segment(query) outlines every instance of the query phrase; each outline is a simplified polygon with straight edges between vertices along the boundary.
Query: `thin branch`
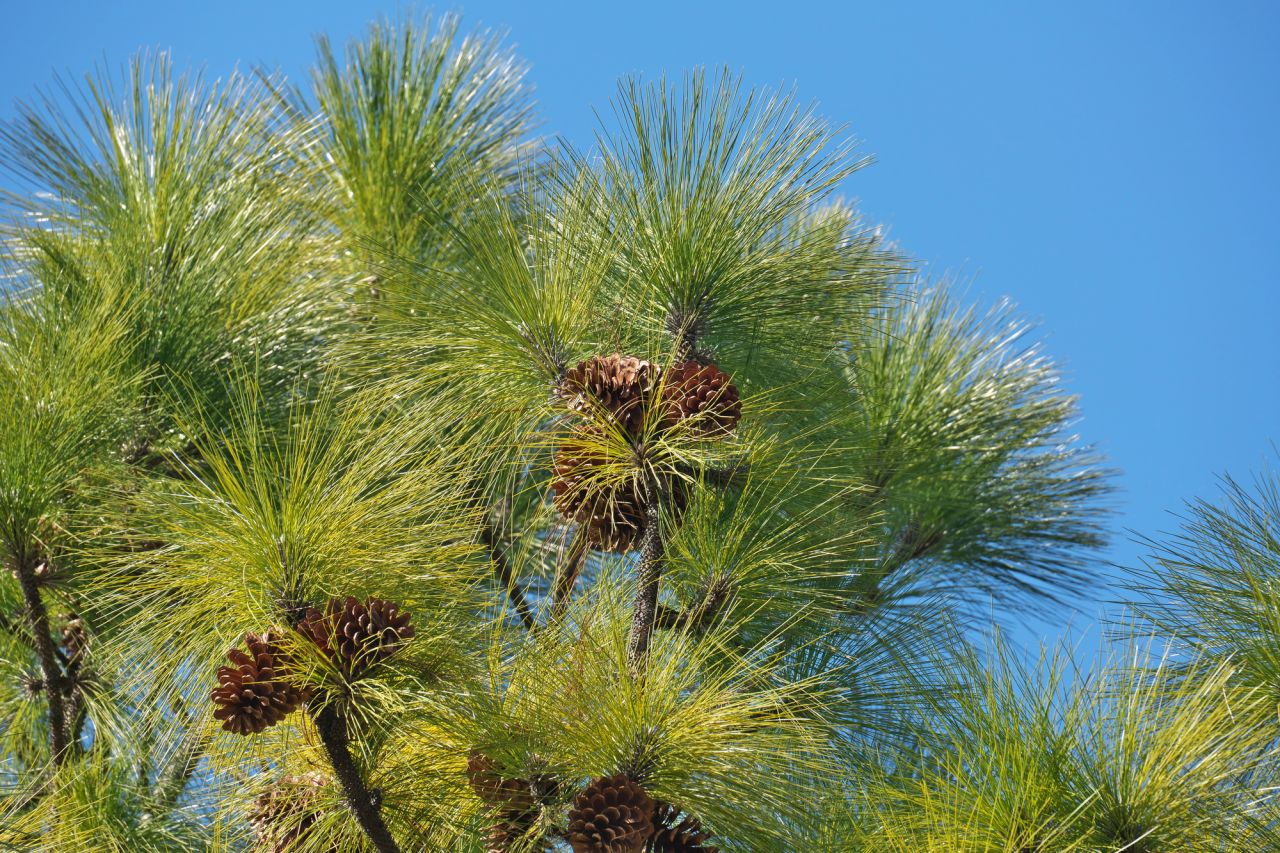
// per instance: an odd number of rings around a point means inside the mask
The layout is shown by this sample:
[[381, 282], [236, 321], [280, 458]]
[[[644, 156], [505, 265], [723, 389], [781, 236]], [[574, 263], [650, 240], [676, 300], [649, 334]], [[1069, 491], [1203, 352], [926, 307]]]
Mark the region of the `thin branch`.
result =
[[75, 749], [79, 753], [83, 751], [81, 740], [88, 717], [84, 691], [78, 680], [72, 680], [68, 698], [69, 704], [66, 710], [69, 726], [69, 742]]
[[589, 549], [588, 538], [584, 529], [578, 528], [571, 534], [573, 538], [567, 553], [558, 567], [553, 588], [553, 598], [550, 621], [554, 623], [562, 617], [568, 606], [574, 587], [584, 565]]
[[722, 467], [712, 468], [699, 468], [685, 464], [678, 465], [677, 469], [681, 474], [693, 478], [700, 478], [708, 485], [721, 488], [733, 485], [742, 485], [745, 477], [749, 472], [749, 463], [741, 460]]
[[28, 551], [16, 556], [14, 564], [23, 595], [34, 644], [43, 675], [44, 690], [48, 698], [50, 739], [55, 766], [61, 766], [67, 757], [68, 735], [67, 719], [63, 701], [66, 687], [62, 670], [58, 663], [57, 651], [51, 639], [48, 613], [40, 594], [34, 555]]
[[655, 627], [668, 630], [673, 630], [681, 626], [685, 618], [685, 612], [659, 603], [657, 606], [657, 612], [655, 620]]
[[883, 598], [882, 583], [911, 562], [935, 552], [945, 541], [944, 533], [935, 529], [925, 533], [915, 523], [908, 523], [902, 532], [893, 550], [880, 561], [879, 565], [860, 576], [858, 585], [862, 588], [860, 599], [853, 604], [860, 614], [870, 612]]
[[658, 604], [656, 623], [657, 627], [670, 630], [699, 631], [705, 630], [716, 618], [730, 596], [728, 582], [723, 579], [719, 579], [707, 586], [702, 598], [694, 607], [681, 611]]
[[185, 789], [201, 762], [210, 741], [208, 735], [193, 733], [187, 736], [184, 743], [165, 769], [154, 790], [154, 796], [165, 811], [171, 808]]
[[391, 835], [382, 818], [378, 802], [366, 785], [350, 753], [346, 718], [335, 705], [330, 702], [312, 715], [326, 754], [329, 759], [343, 793], [347, 805], [379, 853], [400, 853], [400, 849]]
[[529, 631], [536, 625], [523, 590], [506, 556], [505, 551], [497, 541], [491, 526], [486, 523], [481, 533], [481, 539], [488, 549], [497, 577], [505, 589], [524, 627]]

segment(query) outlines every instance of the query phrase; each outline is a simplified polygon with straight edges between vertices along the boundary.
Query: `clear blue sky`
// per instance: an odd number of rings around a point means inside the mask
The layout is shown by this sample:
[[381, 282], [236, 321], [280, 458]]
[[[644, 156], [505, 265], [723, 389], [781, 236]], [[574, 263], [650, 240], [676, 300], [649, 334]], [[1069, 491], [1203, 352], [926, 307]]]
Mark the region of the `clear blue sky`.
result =
[[[1124, 528], [1154, 533], [1174, 526], [1168, 512], [1189, 497], [1211, 494], [1221, 471], [1247, 476], [1270, 459], [1280, 426], [1280, 155], [1280, 4], [1227, 2], [919, 3], [475, 2], [457, 5], [468, 23], [505, 27], [531, 67], [546, 131], [585, 143], [619, 76], [726, 63], [757, 84], [794, 83], [833, 120], [847, 124], [879, 162], [850, 179], [844, 192], [935, 274], [956, 274], [978, 300], [1007, 295], [1042, 324], [1050, 351], [1069, 368], [1069, 386], [1082, 396], [1084, 437], [1098, 443], [1121, 471], [1115, 545], [1099, 559], [1132, 565], [1142, 551], [1125, 539]], [[54, 70], [80, 75], [101, 59], [118, 66], [139, 46], [171, 48], [179, 65], [201, 66], [214, 76], [260, 63], [301, 79], [312, 57], [312, 35], [323, 30], [339, 42], [361, 33], [370, 18], [399, 10], [393, 3], [331, 2], [7, 2], [0, 16], [0, 117], [12, 117], [14, 101], [49, 83]], [[1074, 622], [1090, 624], [1109, 594], [1102, 589]], [[1032, 626], [1052, 637], [1057, 625]]]

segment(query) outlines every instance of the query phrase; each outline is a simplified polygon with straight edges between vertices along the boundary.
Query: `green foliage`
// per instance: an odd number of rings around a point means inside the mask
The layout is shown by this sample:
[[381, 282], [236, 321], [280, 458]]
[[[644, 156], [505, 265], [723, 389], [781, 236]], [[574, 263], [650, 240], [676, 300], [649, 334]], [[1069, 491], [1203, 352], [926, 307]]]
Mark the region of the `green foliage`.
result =
[[1271, 701], [1270, 716], [1280, 701], [1280, 478], [1272, 469], [1258, 475], [1251, 486], [1224, 477], [1220, 501], [1198, 500], [1189, 506], [1181, 531], [1162, 542], [1149, 541], [1153, 551], [1150, 567], [1156, 584], [1142, 586], [1137, 610], [1161, 631], [1169, 634], [1196, 653], [1214, 661], [1231, 661], [1249, 682], [1262, 690]]
[[[322, 37], [309, 94], [272, 75], [212, 82], [175, 73], [167, 57], [137, 57], [120, 82], [103, 71], [21, 110], [0, 132], [0, 159], [30, 192], [6, 194], [1, 248], [8, 287], [0, 318], [0, 766], [0, 846], [49, 850], [565, 850], [576, 797], [594, 780], [621, 774], [700, 822], [721, 851], [1263, 850], [1276, 824], [1268, 714], [1274, 710], [1266, 572], [1275, 565], [1275, 490], [1197, 516], [1195, 559], [1165, 555], [1169, 596], [1146, 614], [1205, 654], [1202, 659], [1117, 658], [1091, 677], [1062, 655], [1027, 666], [999, 643], [986, 657], [966, 644], [987, 601], [1046, 606], [1091, 583], [1109, 480], [1095, 453], [1070, 435], [1078, 413], [1053, 364], [1006, 305], [984, 314], [912, 276], [910, 263], [834, 195], [862, 164], [851, 141], [791, 94], [753, 90], [725, 71], [623, 83], [591, 153], [536, 142], [525, 68], [493, 33], [467, 34], [452, 16], [379, 23], [340, 54]], [[613, 353], [648, 362], [626, 388], [579, 400], [565, 379], [580, 361]], [[714, 365], [733, 386], [731, 427], [707, 430], [696, 406], [716, 406], [698, 365]], [[600, 515], [627, 511], [638, 535], [610, 551], [598, 536]], [[593, 519], [554, 503], [574, 464], [574, 488], [601, 498]], [[384, 624], [384, 601], [410, 615], [412, 628]]]
[[[35, 194], [5, 196], [11, 219], [5, 247], [20, 273], [16, 284], [43, 288], [73, 312], [101, 315], [126, 329], [115, 336], [115, 360], [146, 376], [146, 420], [139, 441], [164, 439], [175, 410], [196, 404], [211, 412], [224, 405], [235, 365], [262, 364], [262, 379], [269, 388], [288, 384], [314, 360], [323, 330], [329, 327], [334, 251], [316, 233], [318, 218], [291, 172], [304, 139], [281, 128], [281, 118], [266, 88], [236, 76], [221, 84], [175, 73], [167, 55], [136, 57], [119, 83], [105, 72], [19, 108], [19, 119], [0, 129], [0, 161]], [[163, 411], [161, 397], [173, 407]]]
[[1027, 664], [997, 641], [991, 661], [974, 655], [961, 660], [954, 697], [927, 720], [920, 739], [929, 749], [894, 766], [864, 787], [862, 809], [851, 812], [849, 831], [864, 833], [866, 849], [985, 851], [1227, 851], [1262, 849], [1274, 766], [1274, 734], [1257, 720], [1255, 710], [1266, 701], [1259, 691], [1237, 686], [1234, 669], [1210, 664], [1182, 668], [1138, 650], [1119, 649], [1088, 676], [1063, 652]]
[[885, 524], [879, 575], [901, 575], [899, 588], [923, 585], [936, 592], [941, 584], [959, 600], [982, 605], [989, 598], [1023, 601], [1054, 598], [1080, 590], [1093, 579], [1089, 551], [1102, 543], [1107, 474], [1097, 454], [1068, 432], [1078, 417], [1075, 398], [1061, 390], [1059, 369], [1029, 337], [1031, 329], [1003, 303], [987, 313], [957, 305], [944, 288], [932, 286], [880, 315], [872, 333], [850, 351], [847, 371], [857, 403], [850, 425], [862, 450], [855, 463]]
[[[318, 209], [323, 211], [344, 254], [349, 253], [359, 276], [369, 276], [379, 259], [390, 253], [444, 266], [455, 256], [451, 242], [440, 239], [441, 225], [462, 223], [473, 215], [459, 191], [480, 179], [500, 193], [512, 186], [528, 147], [526, 138], [532, 128], [532, 107], [523, 64], [502, 44], [501, 35], [483, 32], [461, 35], [459, 18], [451, 14], [438, 19], [386, 21], [373, 24], [365, 40], [350, 42], [341, 58], [324, 35], [318, 38], [318, 63], [312, 74], [313, 101], [277, 86], [298, 127], [315, 138], [296, 152], [313, 171]], [[378, 283], [370, 282], [376, 299]]]

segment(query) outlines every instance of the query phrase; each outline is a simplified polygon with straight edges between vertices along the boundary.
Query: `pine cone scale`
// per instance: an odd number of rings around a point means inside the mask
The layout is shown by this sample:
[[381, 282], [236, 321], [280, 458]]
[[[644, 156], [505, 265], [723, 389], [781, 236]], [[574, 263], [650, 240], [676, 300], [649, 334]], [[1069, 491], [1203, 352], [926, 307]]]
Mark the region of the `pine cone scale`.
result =
[[220, 667], [217, 673], [218, 685], [209, 696], [215, 704], [214, 718], [221, 721], [225, 730], [239, 734], [256, 734], [280, 722], [306, 699], [304, 692], [288, 682], [277, 677], [276, 652], [277, 641], [270, 631], [263, 635], [245, 634], [245, 642], [249, 651], [230, 649], [227, 656], [233, 665]]
[[575, 853], [640, 853], [654, 832], [655, 803], [638, 784], [623, 774], [594, 780], [575, 799], [573, 808], [569, 814], [568, 839]]
[[298, 627], [299, 632], [310, 639], [321, 653], [336, 664], [348, 676], [358, 675], [374, 663], [385, 659], [401, 649], [415, 634], [410, 615], [393, 602], [370, 597], [364, 603], [351, 596], [331, 598], [324, 614], [314, 608], [308, 608]]

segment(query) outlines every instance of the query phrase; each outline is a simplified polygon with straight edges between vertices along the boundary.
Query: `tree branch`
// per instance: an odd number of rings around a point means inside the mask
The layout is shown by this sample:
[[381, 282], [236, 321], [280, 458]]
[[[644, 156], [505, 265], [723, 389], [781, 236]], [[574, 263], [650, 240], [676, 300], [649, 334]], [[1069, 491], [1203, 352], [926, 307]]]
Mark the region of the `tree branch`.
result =
[[862, 590], [853, 606], [856, 612], [866, 614], [883, 599], [882, 583], [909, 563], [933, 553], [943, 544], [945, 537], [943, 532], [936, 530], [922, 531], [916, 523], [909, 522], [900, 534], [891, 552], [886, 555], [875, 568], [869, 570], [859, 577], [859, 586]]
[[550, 622], [556, 622], [562, 617], [568, 606], [574, 587], [584, 565], [589, 548], [588, 538], [585, 529], [579, 528], [573, 532], [573, 539], [565, 559], [558, 567], [553, 588], [552, 607], [550, 617]]
[[34, 644], [44, 680], [44, 689], [48, 700], [51, 749], [55, 766], [61, 766], [67, 757], [68, 737], [67, 719], [63, 700], [66, 689], [64, 676], [58, 661], [56, 649], [50, 634], [48, 613], [40, 594], [34, 555], [28, 551], [15, 556], [14, 564], [22, 592]]
[[729, 586], [727, 580], [720, 578], [708, 585], [701, 600], [691, 608], [681, 611], [659, 605], [656, 622], [657, 627], [672, 630], [700, 631], [705, 629], [717, 616], [729, 598]]
[[498, 578], [504, 587], [512, 604], [525, 628], [531, 631], [535, 623], [525, 595], [506, 556], [505, 552], [497, 541], [491, 526], [486, 523], [481, 533], [481, 539], [488, 549]]
[[700, 468], [685, 464], [678, 465], [677, 469], [681, 474], [694, 478], [701, 478], [709, 485], [722, 488], [732, 485], [741, 485], [745, 476], [749, 473], [749, 463], [742, 461], [731, 463], [723, 467], [713, 468]]
[[380, 813], [379, 804], [365, 783], [350, 753], [346, 719], [335, 704], [328, 703], [312, 715], [325, 752], [330, 761], [348, 806], [379, 853], [400, 853], [400, 849], [387, 828]]
[[633, 671], [638, 672], [642, 667], [647, 655], [658, 612], [658, 595], [664, 560], [664, 543], [662, 537], [660, 503], [657, 496], [658, 488], [650, 487], [645, 509], [645, 525], [641, 547], [641, 560], [637, 576], [637, 591], [633, 609], [632, 623], [628, 645], [628, 661]]
[[169, 763], [154, 789], [154, 796], [166, 811], [171, 808], [181, 795], [199, 766], [210, 739], [202, 734], [193, 734], [187, 736], [178, 753]]

